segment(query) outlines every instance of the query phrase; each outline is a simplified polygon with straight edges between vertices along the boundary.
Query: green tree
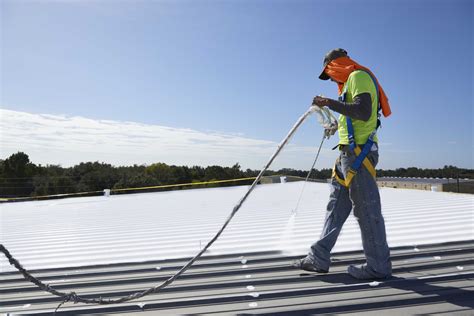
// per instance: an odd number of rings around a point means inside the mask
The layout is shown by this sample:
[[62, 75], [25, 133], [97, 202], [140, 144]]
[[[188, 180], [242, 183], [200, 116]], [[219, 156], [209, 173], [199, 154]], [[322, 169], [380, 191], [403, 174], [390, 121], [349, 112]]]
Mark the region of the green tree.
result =
[[145, 171], [145, 175], [146, 175], [150, 176], [156, 180], [156, 185], [167, 184], [172, 184], [173, 176], [171, 168], [167, 164], [163, 163], [154, 163], [146, 168]]
[[33, 177], [37, 171], [37, 166], [30, 162], [28, 155], [22, 152], [18, 152], [5, 159], [1, 165], [1, 180], [0, 195], [12, 197], [19, 196], [29, 196], [34, 190], [33, 181]]

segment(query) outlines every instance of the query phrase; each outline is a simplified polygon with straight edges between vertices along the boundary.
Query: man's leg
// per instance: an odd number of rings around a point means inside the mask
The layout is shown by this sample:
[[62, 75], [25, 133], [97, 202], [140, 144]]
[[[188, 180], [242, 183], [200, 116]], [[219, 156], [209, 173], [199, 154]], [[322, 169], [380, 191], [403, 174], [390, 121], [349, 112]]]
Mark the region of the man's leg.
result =
[[[333, 178], [330, 183], [331, 187], [331, 191], [327, 209], [325, 223], [319, 240], [312, 245], [309, 252], [308, 257], [313, 261], [315, 265], [324, 270], [329, 270], [330, 262], [330, 253], [336, 242], [343, 225], [351, 211], [352, 207], [352, 203], [349, 197], [348, 189], [337, 182], [337, 180]], [[339, 173], [343, 174], [339, 158], [336, 162], [336, 167]]]
[[[386, 234], [384, 220], [381, 210], [381, 205], [379, 191], [376, 182], [363, 165], [357, 174], [353, 179], [349, 191], [349, 195], [354, 207], [354, 214], [360, 226], [363, 247], [367, 262], [368, 264], [356, 267], [352, 266], [348, 270], [351, 275], [359, 279], [382, 278], [391, 276], [391, 268], [390, 253], [386, 238]], [[347, 169], [353, 158], [352, 153], [346, 153], [346, 159], [342, 159], [342, 167]], [[378, 161], [378, 151], [373, 151], [369, 153], [368, 157], [375, 167]]]

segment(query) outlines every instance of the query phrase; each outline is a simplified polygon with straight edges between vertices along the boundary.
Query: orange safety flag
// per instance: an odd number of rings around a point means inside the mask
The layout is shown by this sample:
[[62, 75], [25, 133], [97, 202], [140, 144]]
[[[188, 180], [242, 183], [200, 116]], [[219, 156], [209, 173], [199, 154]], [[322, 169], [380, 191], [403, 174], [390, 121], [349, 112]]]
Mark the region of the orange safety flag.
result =
[[391, 113], [391, 111], [388, 99], [383, 89], [379, 83], [377, 79], [369, 69], [365, 67], [360, 65], [348, 57], [340, 57], [333, 60], [326, 66], [325, 70], [326, 74], [332, 78], [338, 84], [339, 94], [341, 94], [343, 89], [344, 84], [347, 80], [349, 76], [353, 71], [358, 70], [363, 70], [369, 73], [376, 80], [378, 87], [380, 104], [383, 115], [387, 118]]

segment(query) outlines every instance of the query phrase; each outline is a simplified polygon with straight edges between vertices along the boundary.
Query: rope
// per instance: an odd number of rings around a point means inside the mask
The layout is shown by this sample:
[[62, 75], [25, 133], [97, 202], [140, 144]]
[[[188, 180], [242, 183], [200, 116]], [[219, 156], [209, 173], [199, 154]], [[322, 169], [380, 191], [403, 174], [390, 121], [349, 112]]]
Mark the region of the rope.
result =
[[291, 138], [298, 128], [313, 111], [311, 107], [298, 119], [287, 135], [278, 146], [276, 150], [267, 163], [257, 176], [248, 190], [240, 200], [236, 204], [223, 225], [211, 240], [191, 259], [176, 273], [160, 284], [143, 291], [134, 293], [126, 296], [115, 299], [91, 298], [85, 298], [78, 295], [74, 292], [65, 293], [61, 292], [42, 282], [29, 273], [11, 254], [1, 243], [0, 246], [0, 251], [6, 256], [9, 261], [24, 277], [28, 281], [36, 285], [41, 289], [63, 299], [55, 310], [55, 313], [65, 303], [71, 301], [75, 303], [98, 304], [115, 304], [129, 301], [140, 298], [159, 291], [172, 283], [181, 275], [197, 260], [202, 256], [213, 243], [217, 240], [233, 218], [255, 187], [271, 164]]
[[81, 195], [104, 194], [103, 193], [103, 191], [90, 191], [86, 192], [68, 193], [61, 194], [49, 195], [36, 196], [28, 197], [3, 198], [0, 198], [0, 202], [19, 201], [26, 200], [45, 199], [59, 197], [65, 197]]
[[[241, 178], [222, 180], [217, 180], [197, 182], [178, 184], [163, 185], [155, 186], [139, 187], [133, 188], [111, 189], [110, 192], [116, 192], [133, 191], [154, 189], [169, 188], [178, 187], [193, 186], [211, 184], [235, 182], [253, 180], [257, 177], [249, 177], [245, 178]], [[47, 195], [27, 197], [5, 198], [0, 198], [0, 202], [16, 201], [36, 199], [45, 199], [57, 197], [64, 197], [80, 195], [102, 194], [105, 192], [102, 190], [100, 191], [93, 191], [73, 193], [68, 193], [51, 195]]]
[[143, 187], [131, 188], [115, 189], [111, 189], [111, 192], [117, 192], [134, 190], [145, 190], [150, 189], [167, 188], [176, 187], [189, 186], [202, 185], [211, 184], [222, 183], [235, 182], [242, 181], [253, 180], [257, 177], [248, 177], [246, 178], [231, 179], [223, 180], [217, 180], [201, 182], [197, 182], [180, 184], [175, 184], [165, 185], [155, 186]]

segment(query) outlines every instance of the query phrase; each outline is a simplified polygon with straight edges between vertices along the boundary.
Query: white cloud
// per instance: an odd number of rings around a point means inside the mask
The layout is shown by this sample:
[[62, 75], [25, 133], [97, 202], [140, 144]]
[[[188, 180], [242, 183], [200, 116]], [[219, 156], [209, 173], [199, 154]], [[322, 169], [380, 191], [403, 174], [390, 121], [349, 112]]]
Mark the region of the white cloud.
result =
[[[245, 168], [260, 169], [267, 161], [278, 145], [278, 142], [243, 137], [239, 134], [227, 134], [216, 132], [203, 132], [189, 129], [177, 128], [131, 122], [104, 120], [95, 120], [77, 116], [73, 117], [61, 115], [36, 114], [0, 109], [1, 157], [3, 159], [20, 150], [28, 154], [33, 162], [39, 164], [57, 164], [68, 166], [87, 161], [99, 161], [119, 165], [146, 164], [157, 162], [179, 165], [216, 165], [229, 166], [238, 162]], [[304, 169], [309, 169], [316, 150], [315, 147], [290, 145], [271, 168], [276, 169], [284, 167]], [[328, 149], [322, 153], [324, 163], [319, 166], [329, 167], [335, 157]]]

